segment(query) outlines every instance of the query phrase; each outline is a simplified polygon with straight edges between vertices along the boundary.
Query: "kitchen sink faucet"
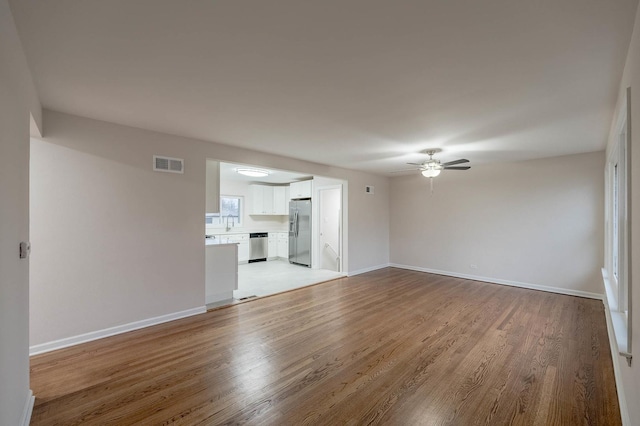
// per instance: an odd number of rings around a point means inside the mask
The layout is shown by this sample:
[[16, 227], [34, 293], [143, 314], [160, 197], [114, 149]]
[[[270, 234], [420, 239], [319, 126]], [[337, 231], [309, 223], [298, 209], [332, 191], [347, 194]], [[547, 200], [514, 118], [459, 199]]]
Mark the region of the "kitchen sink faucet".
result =
[[[235, 226], [235, 218], [233, 215], [229, 214], [226, 218], [226, 232], [228, 232], [231, 228]], [[232, 223], [230, 228], [229, 226], [229, 218], [233, 219], [232, 220]]]

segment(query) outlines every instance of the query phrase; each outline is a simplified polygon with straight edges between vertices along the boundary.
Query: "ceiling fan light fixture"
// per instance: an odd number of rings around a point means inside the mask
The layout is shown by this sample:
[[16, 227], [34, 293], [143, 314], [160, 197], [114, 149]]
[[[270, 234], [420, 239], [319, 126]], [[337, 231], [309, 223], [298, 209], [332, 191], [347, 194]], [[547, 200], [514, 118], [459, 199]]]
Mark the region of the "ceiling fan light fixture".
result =
[[430, 169], [426, 169], [421, 172], [423, 176], [431, 178], [435, 177], [439, 175], [441, 171], [440, 169], [436, 169], [428, 168]]
[[261, 169], [247, 168], [236, 168], [235, 171], [239, 174], [241, 174], [245, 176], [254, 177], [264, 177], [269, 175], [270, 173], [269, 171]]

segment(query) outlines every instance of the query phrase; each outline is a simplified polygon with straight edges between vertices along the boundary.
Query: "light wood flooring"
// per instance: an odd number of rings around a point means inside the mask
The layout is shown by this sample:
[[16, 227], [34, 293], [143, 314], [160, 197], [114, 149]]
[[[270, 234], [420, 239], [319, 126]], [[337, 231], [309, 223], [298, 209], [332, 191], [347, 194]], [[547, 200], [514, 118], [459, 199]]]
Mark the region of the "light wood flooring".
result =
[[344, 278], [224, 308], [188, 318], [33, 357], [31, 361], [31, 383], [36, 399], [31, 425], [140, 424], [220, 425], [225, 424], [275, 425], [387, 424], [392, 425], [619, 425], [620, 419], [602, 302], [599, 301], [389, 268], [349, 278]]

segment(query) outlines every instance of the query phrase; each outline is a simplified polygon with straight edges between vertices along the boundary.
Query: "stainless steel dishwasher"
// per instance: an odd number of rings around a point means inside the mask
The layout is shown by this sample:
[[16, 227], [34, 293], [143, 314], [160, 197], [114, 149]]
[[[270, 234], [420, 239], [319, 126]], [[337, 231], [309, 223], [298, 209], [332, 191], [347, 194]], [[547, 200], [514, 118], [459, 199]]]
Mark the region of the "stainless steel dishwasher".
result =
[[267, 260], [268, 252], [268, 233], [264, 232], [265, 233], [250, 233], [249, 246], [249, 263], [259, 262]]

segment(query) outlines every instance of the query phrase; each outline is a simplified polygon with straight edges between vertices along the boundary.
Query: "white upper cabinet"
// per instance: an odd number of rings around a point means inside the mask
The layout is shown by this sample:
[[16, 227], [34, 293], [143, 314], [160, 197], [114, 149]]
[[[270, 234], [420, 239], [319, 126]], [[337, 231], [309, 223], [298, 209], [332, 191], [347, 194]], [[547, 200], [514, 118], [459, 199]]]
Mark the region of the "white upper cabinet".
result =
[[274, 214], [273, 197], [273, 187], [264, 185], [252, 184], [254, 185], [250, 185], [251, 205], [251, 214], [256, 215], [270, 215]]
[[311, 198], [312, 190], [312, 180], [302, 181], [294, 182], [290, 183], [290, 199]]
[[206, 213], [220, 213], [220, 183], [219, 174], [220, 176], [219, 161], [206, 160], [206, 183], [205, 187], [206, 195]]
[[274, 193], [273, 201], [274, 203], [274, 214], [279, 215], [289, 215], [288, 206], [289, 196], [288, 198], [289, 186], [277, 186], [273, 187]]
[[287, 186], [272, 186], [256, 184], [252, 184], [250, 187], [250, 194], [251, 198], [250, 203], [251, 206], [250, 211], [252, 215], [288, 215], [288, 207], [286, 193]]

